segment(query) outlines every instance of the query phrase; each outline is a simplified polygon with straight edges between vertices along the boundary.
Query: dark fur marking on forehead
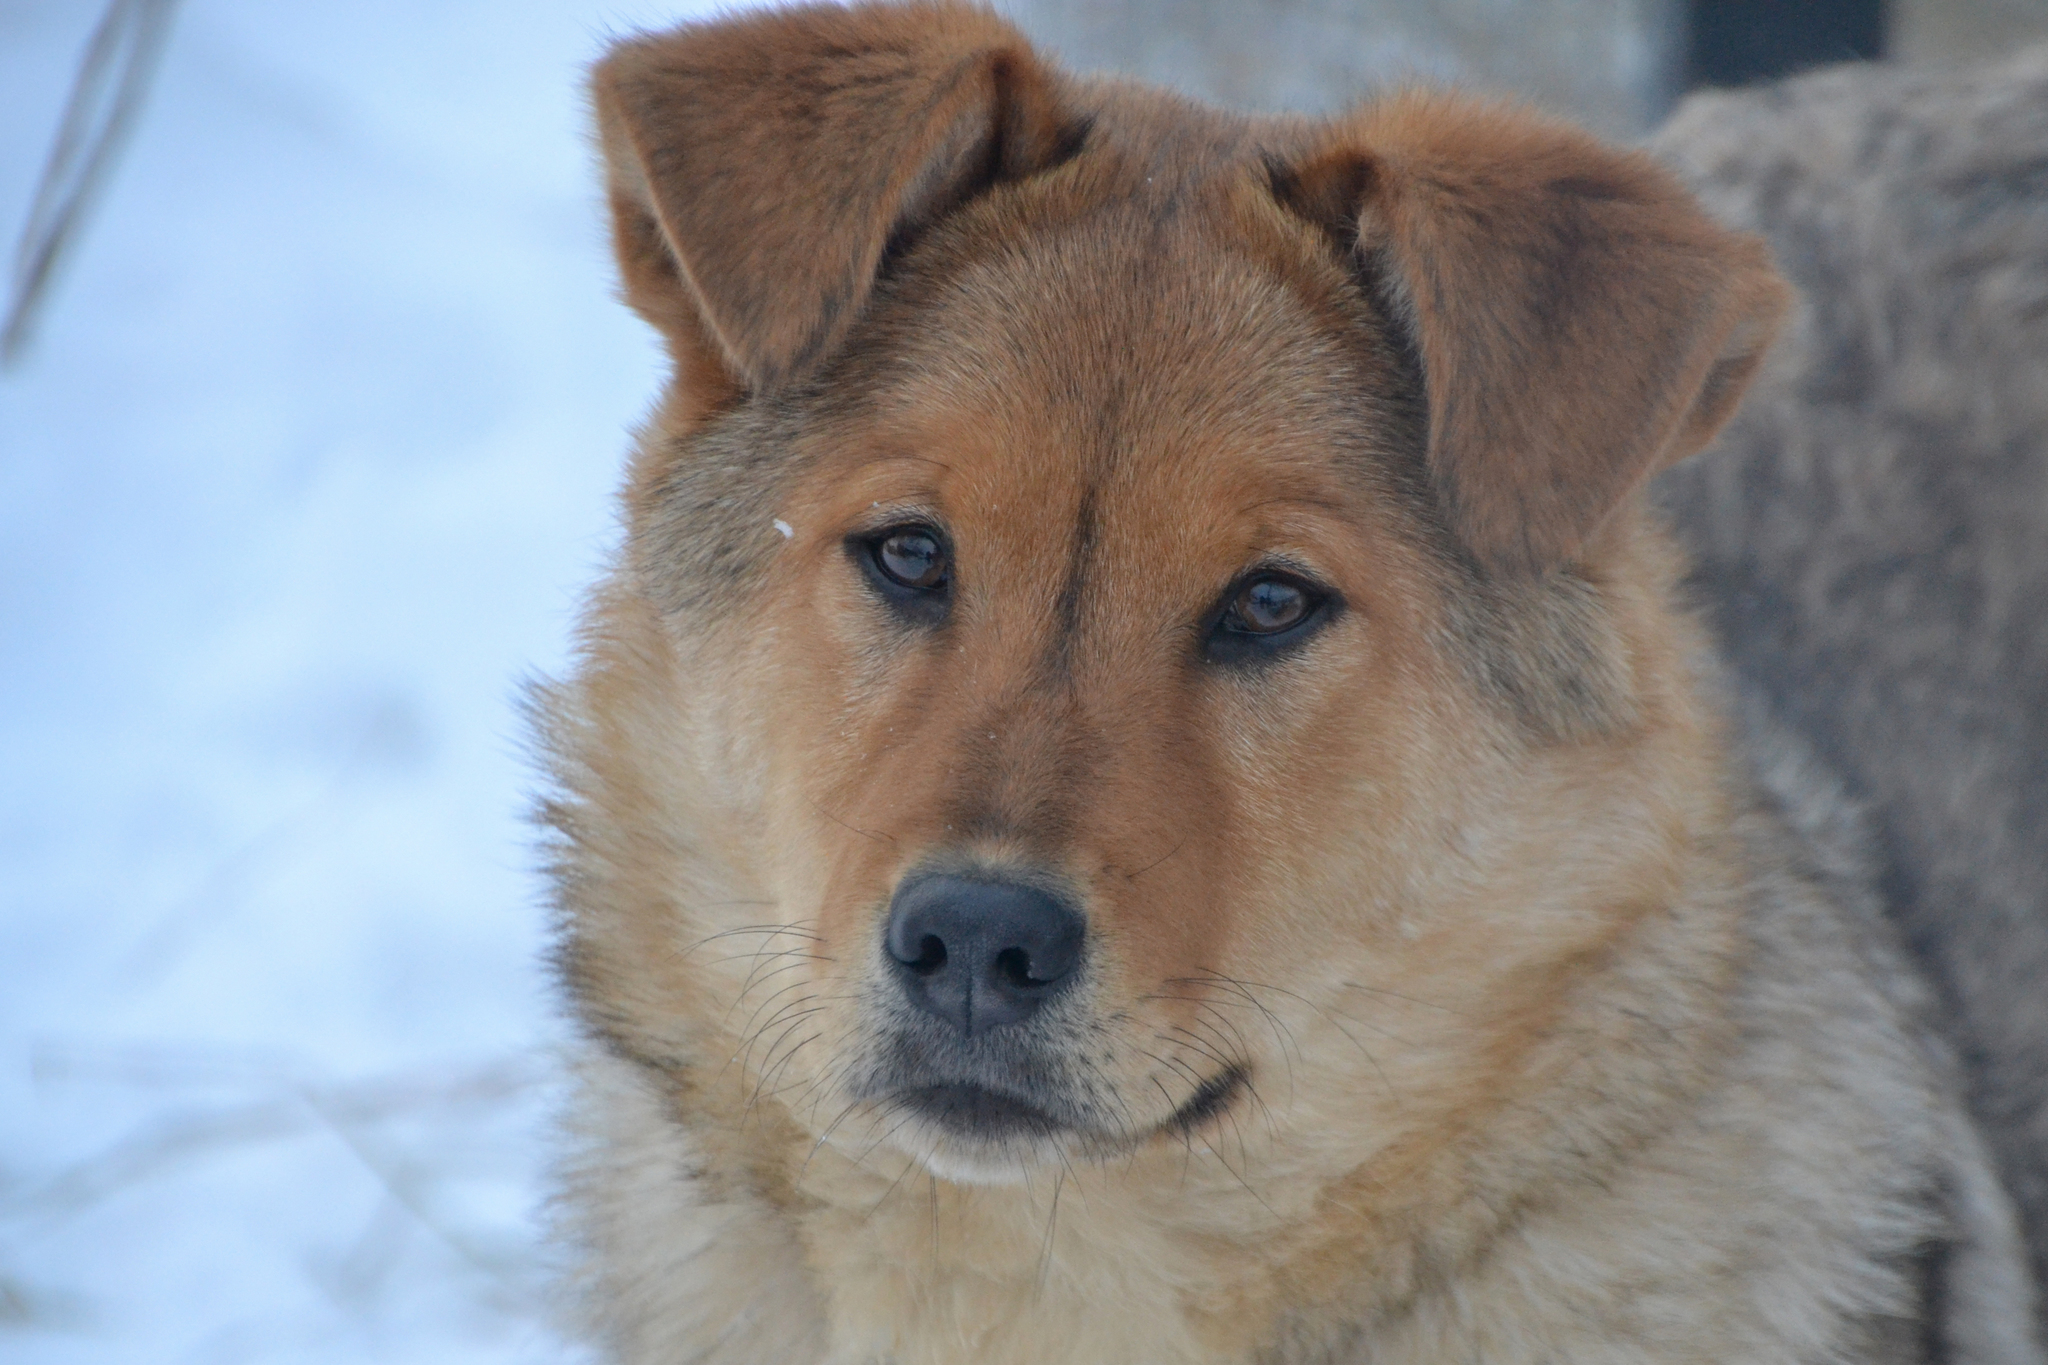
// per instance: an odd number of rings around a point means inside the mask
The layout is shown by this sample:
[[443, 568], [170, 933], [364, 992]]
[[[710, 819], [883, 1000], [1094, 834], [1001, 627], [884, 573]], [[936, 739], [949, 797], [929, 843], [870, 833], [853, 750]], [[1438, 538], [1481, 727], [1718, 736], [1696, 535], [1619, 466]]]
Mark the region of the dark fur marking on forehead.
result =
[[1071, 682], [1074, 654], [1089, 578], [1098, 540], [1097, 509], [1099, 483], [1091, 478], [1085, 487], [1076, 513], [1068, 565], [1052, 614], [1051, 628], [1053, 633], [1043, 664], [1043, 671], [1048, 681]]

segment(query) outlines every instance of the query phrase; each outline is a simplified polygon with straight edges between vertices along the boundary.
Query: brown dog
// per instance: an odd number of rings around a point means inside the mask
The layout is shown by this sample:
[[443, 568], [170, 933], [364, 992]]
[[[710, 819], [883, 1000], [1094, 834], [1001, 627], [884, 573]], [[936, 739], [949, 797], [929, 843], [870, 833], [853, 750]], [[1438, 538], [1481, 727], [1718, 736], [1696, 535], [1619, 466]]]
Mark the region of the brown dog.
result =
[[676, 377], [631, 467], [623, 558], [592, 604], [580, 674], [539, 699], [554, 761], [562, 972], [590, 1041], [567, 1209], [586, 1249], [590, 1324], [628, 1362], [2030, 1360], [2029, 1297], [2009, 1210], [1881, 922], [1827, 878], [1826, 812], [1759, 785], [1725, 739], [1698, 630], [1671, 602], [1678, 557], [1640, 506], [1643, 481], [1714, 435], [1767, 347], [1787, 297], [1760, 244], [1717, 227], [1651, 162], [1520, 112], [1427, 94], [1393, 98], [1330, 124], [1237, 118], [1131, 85], [1072, 81], [981, 10], [924, 5], [780, 10], [621, 44], [595, 81], [627, 297], [668, 339]]

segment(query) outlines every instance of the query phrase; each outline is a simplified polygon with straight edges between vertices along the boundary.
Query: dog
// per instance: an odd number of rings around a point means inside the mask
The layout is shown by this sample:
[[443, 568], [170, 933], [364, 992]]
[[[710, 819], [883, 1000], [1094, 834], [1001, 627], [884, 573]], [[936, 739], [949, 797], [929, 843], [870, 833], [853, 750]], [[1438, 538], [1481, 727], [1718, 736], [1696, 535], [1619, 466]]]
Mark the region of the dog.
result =
[[1943, 1024], [1969, 1065], [1967, 1093], [2029, 1234], [2036, 1284], [2048, 1281], [2048, 954], [2048, 430], [2048, 180], [2048, 45], [1985, 66], [1948, 70], [1856, 64], [1759, 90], [1698, 94], [1662, 130], [1653, 149], [1684, 176], [1719, 218], [1766, 235], [1803, 299], [1714, 453], [1665, 474], [1659, 494], [1693, 562], [1692, 585], [1746, 688], [1745, 708], [1800, 736], [1864, 809], [1870, 876], [1944, 1003]]
[[583, 1037], [561, 1209], [586, 1328], [619, 1361], [809, 1362], [2039, 1361], [2024, 1248], [1932, 1001], [1851, 861], [1853, 813], [1790, 741], [1751, 759], [1705, 628], [1683, 602], [1684, 558], [1645, 501], [1650, 477], [1709, 443], [1758, 369], [1790, 298], [1761, 241], [1717, 225], [1657, 162], [1521, 110], [1428, 91], [1390, 96], [1333, 121], [1237, 117], [1134, 84], [1070, 78], [985, 10], [937, 3], [776, 9], [621, 42], [592, 80], [623, 294], [665, 339], [674, 373], [631, 458], [618, 561], [590, 599], [574, 674], [537, 690], [560, 978]]

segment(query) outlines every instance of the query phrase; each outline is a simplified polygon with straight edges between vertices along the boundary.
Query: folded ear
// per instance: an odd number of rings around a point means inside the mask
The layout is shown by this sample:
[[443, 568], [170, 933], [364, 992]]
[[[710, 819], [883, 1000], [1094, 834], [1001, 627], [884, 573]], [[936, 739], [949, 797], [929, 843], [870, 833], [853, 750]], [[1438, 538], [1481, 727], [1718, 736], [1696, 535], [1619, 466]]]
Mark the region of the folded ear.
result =
[[1650, 473], [1704, 446], [1730, 415], [1773, 336], [1790, 296], [1761, 242], [1713, 224], [1673, 176], [1642, 153], [1607, 147], [1575, 129], [1511, 108], [1420, 92], [1369, 106], [1332, 128], [1321, 148], [1272, 174], [1279, 198], [1349, 249], [1413, 351], [1426, 395], [1429, 473], [1454, 531], [1484, 566], [1496, 573], [1541, 573], [1573, 558], [1609, 511]]
[[962, 5], [915, 4], [883, 7], [819, 5], [774, 10], [625, 41], [597, 65], [593, 85], [614, 216], [614, 234], [629, 301], [684, 351], [708, 341], [747, 388], [770, 387], [831, 351], [860, 313], [888, 246], [997, 182], [1032, 174], [1071, 153], [1081, 131], [1057, 109], [1050, 77], [1014, 29], [989, 13]]

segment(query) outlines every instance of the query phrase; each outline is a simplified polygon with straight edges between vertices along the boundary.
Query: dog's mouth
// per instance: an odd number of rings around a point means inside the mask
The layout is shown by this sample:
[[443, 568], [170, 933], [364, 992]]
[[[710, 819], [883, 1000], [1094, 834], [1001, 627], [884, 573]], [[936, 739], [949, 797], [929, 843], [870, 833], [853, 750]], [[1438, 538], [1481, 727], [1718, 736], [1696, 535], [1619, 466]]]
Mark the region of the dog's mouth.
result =
[[1160, 1130], [1185, 1136], [1193, 1134], [1205, 1123], [1225, 1111], [1249, 1082], [1249, 1073], [1242, 1065], [1234, 1065], [1206, 1081], [1160, 1126]]
[[951, 1136], [989, 1142], [1054, 1138], [1073, 1131], [1075, 1126], [1058, 1115], [1022, 1099], [966, 1082], [925, 1086], [898, 1092], [896, 1101]]
[[1031, 1101], [971, 1083], [942, 1083], [898, 1090], [891, 1098], [950, 1137], [985, 1144], [1013, 1145], [1076, 1137], [1109, 1150], [1125, 1150], [1157, 1134], [1190, 1135], [1227, 1109], [1250, 1080], [1244, 1066], [1233, 1066], [1202, 1083], [1170, 1116], [1141, 1133], [1109, 1132], [1084, 1121], [1077, 1121]]

